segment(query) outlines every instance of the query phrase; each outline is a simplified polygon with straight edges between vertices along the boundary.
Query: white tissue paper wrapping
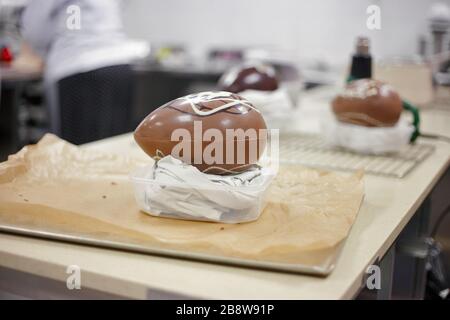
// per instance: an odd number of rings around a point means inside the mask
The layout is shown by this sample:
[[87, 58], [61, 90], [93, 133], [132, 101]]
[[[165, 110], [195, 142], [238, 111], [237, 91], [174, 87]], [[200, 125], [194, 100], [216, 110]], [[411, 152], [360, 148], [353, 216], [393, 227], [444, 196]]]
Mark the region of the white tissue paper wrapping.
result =
[[322, 123], [322, 132], [326, 141], [333, 146], [339, 146], [358, 153], [377, 155], [396, 152], [403, 147], [409, 144], [410, 138], [414, 130], [414, 126], [408, 122], [406, 118], [401, 118], [394, 127], [368, 127], [345, 123], [338, 121], [334, 116], [328, 116]]
[[243, 97], [249, 101], [260, 110], [269, 128], [281, 128], [289, 126], [288, 122], [290, 121], [294, 106], [287, 88], [281, 87], [274, 91], [246, 90], [238, 93]]
[[264, 208], [264, 198], [265, 192], [276, 173], [270, 168], [257, 168], [246, 171], [239, 174], [224, 176], [208, 174], [203, 173], [193, 166], [185, 163], [169, 155], [161, 159], [154, 165], [138, 169], [132, 176], [135, 187], [136, 199], [142, 210], [152, 215], [183, 219], [212, 221], [230, 223], [235, 223], [256, 220]]

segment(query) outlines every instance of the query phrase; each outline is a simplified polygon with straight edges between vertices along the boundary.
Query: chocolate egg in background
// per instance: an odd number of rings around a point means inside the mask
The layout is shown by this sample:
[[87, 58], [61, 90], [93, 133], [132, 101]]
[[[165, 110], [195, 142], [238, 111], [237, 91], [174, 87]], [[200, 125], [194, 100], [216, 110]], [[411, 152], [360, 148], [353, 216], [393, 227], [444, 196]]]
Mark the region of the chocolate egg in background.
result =
[[276, 71], [272, 66], [265, 64], [254, 64], [256, 65], [240, 66], [232, 68], [227, 72], [223, 74], [219, 81], [218, 85], [221, 90], [237, 93], [250, 89], [252, 90], [269, 91], [275, 91], [279, 86]]
[[[266, 124], [261, 114], [256, 107], [238, 95], [228, 92], [219, 91], [215, 92], [203, 92], [182, 97], [169, 102], [150, 113], [139, 125], [135, 130], [134, 137], [139, 146], [151, 157], [156, 160], [168, 155], [171, 155], [197, 167], [201, 172], [221, 175], [237, 173], [246, 170], [255, 164], [263, 152], [266, 144]], [[213, 162], [206, 155], [213, 155]], [[181, 145], [185, 147], [180, 152]], [[214, 149], [212, 143], [216, 143]], [[242, 134], [246, 132], [250, 135]]]
[[377, 80], [369, 79], [362, 79], [350, 82], [343, 92], [334, 98], [332, 102], [332, 109], [338, 120], [342, 122], [371, 127], [385, 127], [394, 126], [398, 121], [403, 110], [402, 100], [398, 94], [393, 88], [386, 84]]

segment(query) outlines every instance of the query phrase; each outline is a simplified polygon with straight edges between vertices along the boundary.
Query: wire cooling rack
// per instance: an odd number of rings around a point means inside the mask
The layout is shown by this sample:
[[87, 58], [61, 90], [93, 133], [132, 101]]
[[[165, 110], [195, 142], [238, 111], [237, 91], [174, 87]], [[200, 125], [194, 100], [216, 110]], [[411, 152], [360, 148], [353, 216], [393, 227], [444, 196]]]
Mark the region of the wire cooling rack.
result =
[[409, 145], [395, 154], [391, 154], [379, 156], [369, 155], [363, 155], [351, 152], [338, 148], [331, 147], [319, 136], [309, 135], [294, 133], [280, 135], [280, 162], [286, 164], [301, 164], [306, 166], [347, 171], [353, 171], [361, 169], [370, 174], [384, 176], [399, 178], [403, 178], [434, 151], [434, 146], [426, 144], [417, 143], [413, 145]]

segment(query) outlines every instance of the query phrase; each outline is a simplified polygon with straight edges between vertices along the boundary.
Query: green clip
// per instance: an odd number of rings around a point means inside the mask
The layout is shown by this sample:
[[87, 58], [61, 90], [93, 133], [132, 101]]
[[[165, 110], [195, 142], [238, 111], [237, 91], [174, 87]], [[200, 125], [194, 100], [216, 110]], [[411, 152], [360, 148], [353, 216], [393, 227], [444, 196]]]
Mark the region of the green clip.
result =
[[412, 113], [413, 117], [413, 124], [415, 129], [412, 135], [411, 134], [410, 142], [413, 143], [420, 135], [420, 117], [418, 108], [414, 106], [408, 102], [404, 100], [402, 100], [403, 104], [403, 109], [408, 111]]

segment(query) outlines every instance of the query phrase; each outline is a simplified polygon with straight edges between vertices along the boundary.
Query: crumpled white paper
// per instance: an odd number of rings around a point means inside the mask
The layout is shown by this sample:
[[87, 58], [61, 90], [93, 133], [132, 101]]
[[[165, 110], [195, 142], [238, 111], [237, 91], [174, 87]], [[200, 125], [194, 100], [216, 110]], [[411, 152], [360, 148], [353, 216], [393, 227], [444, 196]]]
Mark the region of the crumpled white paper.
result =
[[260, 110], [269, 128], [283, 128], [287, 126], [292, 114], [294, 107], [293, 102], [286, 87], [280, 87], [279, 89], [272, 91], [251, 90], [251, 89], [246, 90], [239, 93], [244, 98], [249, 101]]
[[181, 219], [202, 220], [231, 223], [245, 222], [257, 219], [264, 207], [264, 194], [275, 174], [270, 168], [256, 168], [248, 170], [239, 174], [223, 176], [203, 173], [193, 166], [185, 163], [169, 155], [161, 159], [152, 166], [140, 168], [132, 175], [135, 188], [136, 199], [142, 210], [152, 215], [169, 217]]
[[243, 97], [251, 102], [262, 112], [266, 114], [279, 113], [289, 111], [293, 107], [291, 99], [289, 96], [289, 94], [285, 88], [282, 87], [278, 89], [273, 91], [265, 91], [249, 89], [238, 93]]
[[335, 117], [331, 116], [325, 118], [322, 122], [322, 132], [325, 139], [331, 146], [339, 146], [358, 153], [377, 155], [396, 152], [401, 148], [409, 144], [410, 138], [414, 130], [414, 126], [408, 122], [406, 118], [401, 118], [394, 127], [368, 127], [345, 123], [338, 121]]

